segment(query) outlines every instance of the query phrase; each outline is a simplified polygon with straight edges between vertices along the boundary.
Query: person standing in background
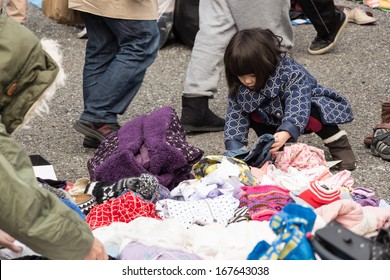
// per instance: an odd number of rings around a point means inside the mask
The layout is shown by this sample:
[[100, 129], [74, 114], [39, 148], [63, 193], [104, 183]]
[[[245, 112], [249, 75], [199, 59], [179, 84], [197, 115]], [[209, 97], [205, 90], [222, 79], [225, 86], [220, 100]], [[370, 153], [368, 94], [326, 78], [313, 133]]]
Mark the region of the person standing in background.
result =
[[213, 113], [209, 108], [209, 100], [218, 92], [218, 85], [223, 68], [223, 57], [224, 51], [229, 41], [236, 32], [243, 29], [253, 27], [260, 27], [269, 29], [283, 38], [282, 45], [287, 51], [293, 47], [293, 31], [289, 16], [289, 12], [291, 4], [289, 0], [275, 0], [271, 1], [265, 0], [199, 0], [199, 30], [196, 35], [195, 40], [186, 74], [182, 96], [182, 104], [181, 121], [186, 132], [205, 132], [222, 131], [224, 128], [225, 120]]
[[323, 54], [331, 50], [334, 46], [348, 21], [345, 13], [336, 7], [333, 0], [296, 0], [301, 7], [304, 14], [311, 22], [317, 33], [316, 37], [314, 39], [310, 44], [308, 48], [308, 52], [313, 55], [318, 55]]
[[[8, 16], [13, 18], [16, 21], [22, 24], [25, 24], [27, 20], [28, 2], [27, 0], [10, 0], [6, 1], [0, 0], [0, 10], [4, 10], [2, 9], [5, 8], [5, 12]], [[5, 1], [6, 3], [5, 7], [3, 7], [4, 3]]]
[[69, 0], [69, 8], [83, 12], [83, 15], [88, 36], [88, 40], [86, 46], [85, 61], [83, 73], [83, 94], [84, 108], [79, 119], [74, 125], [75, 130], [85, 135], [82, 146], [90, 148], [97, 148], [102, 140], [110, 133], [119, 129], [117, 117], [125, 112], [141, 86], [147, 69], [155, 60], [159, 47], [159, 31], [157, 23], [157, 17], [158, 5], [157, 0], [150, 0], [136, 1], [120, 0], [113, 3], [109, 1], [97, 0]]

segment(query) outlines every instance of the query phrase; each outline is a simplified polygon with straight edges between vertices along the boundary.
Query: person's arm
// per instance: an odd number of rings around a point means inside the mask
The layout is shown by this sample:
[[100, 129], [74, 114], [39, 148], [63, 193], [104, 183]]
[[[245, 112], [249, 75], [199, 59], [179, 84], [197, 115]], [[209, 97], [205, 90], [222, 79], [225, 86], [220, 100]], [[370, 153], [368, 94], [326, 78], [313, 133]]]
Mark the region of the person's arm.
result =
[[88, 224], [80, 218], [77, 213], [62, 202], [54, 195], [48, 191], [39, 187], [28, 155], [18, 147], [13, 138], [6, 133], [4, 126], [0, 123], [0, 177], [2, 181], [0, 185], [0, 225], [1, 229], [20, 242], [24, 244], [36, 252], [50, 259], [83, 259], [87, 257], [93, 257], [106, 259], [103, 246], [96, 241]]

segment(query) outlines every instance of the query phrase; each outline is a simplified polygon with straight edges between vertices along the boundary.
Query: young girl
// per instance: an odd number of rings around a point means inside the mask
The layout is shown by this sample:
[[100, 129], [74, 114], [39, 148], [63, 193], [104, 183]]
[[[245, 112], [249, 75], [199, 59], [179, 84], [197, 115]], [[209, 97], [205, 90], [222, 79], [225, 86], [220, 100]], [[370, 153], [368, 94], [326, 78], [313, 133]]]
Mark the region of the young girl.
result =
[[299, 136], [305, 133], [315, 132], [323, 140], [334, 160], [341, 160], [337, 167], [340, 171], [344, 169], [351, 170], [355, 169], [356, 161], [345, 131], [339, 129], [338, 125], [353, 121], [352, 107], [345, 97], [334, 91], [317, 84], [316, 79], [301, 65], [295, 61], [280, 49], [281, 39], [270, 31], [258, 28], [240, 30], [233, 36], [226, 49], [224, 57], [225, 69], [229, 92], [229, 101], [224, 132], [226, 150], [233, 150], [240, 149], [248, 144], [248, 134], [250, 128], [254, 129], [258, 136], [268, 133], [274, 135], [275, 141], [270, 150], [271, 154], [282, 148], [287, 141], [296, 142]]

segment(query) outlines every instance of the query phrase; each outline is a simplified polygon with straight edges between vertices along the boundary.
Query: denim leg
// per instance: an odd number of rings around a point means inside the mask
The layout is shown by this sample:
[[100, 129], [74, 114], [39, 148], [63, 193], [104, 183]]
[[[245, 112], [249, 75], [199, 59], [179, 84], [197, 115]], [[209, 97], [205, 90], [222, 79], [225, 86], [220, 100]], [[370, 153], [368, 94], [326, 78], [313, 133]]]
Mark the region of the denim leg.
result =
[[[117, 45], [115, 37], [105, 22], [104, 18], [102, 17], [86, 13], [84, 13], [84, 20], [87, 28], [88, 38], [86, 48], [84, 69], [83, 70], [83, 89], [84, 111], [89, 103], [89, 98], [96, 90], [98, 82], [105, 72], [110, 64], [114, 59], [117, 51]], [[95, 120], [92, 113], [90, 117], [82, 117], [82, 119], [91, 121]]]
[[87, 121], [91, 121], [99, 123], [117, 123], [117, 114], [123, 114], [137, 93], [143, 81], [147, 69], [154, 61], [157, 55], [159, 44], [159, 32], [156, 20], [131, 20], [115, 19], [86, 14], [85, 17], [85, 23], [88, 35], [88, 40], [86, 52], [86, 60], [84, 68], [84, 110], [80, 118]]

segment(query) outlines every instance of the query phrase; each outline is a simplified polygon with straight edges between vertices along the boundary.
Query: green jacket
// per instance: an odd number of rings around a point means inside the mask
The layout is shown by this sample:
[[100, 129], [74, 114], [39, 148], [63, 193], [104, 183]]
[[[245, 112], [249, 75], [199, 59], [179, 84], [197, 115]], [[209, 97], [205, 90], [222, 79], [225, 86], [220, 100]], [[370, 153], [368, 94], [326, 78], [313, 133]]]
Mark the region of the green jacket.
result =
[[30, 30], [8, 17], [1, 15], [0, 18], [0, 107], [1, 121], [6, 127], [8, 133], [12, 133], [16, 128], [22, 124], [27, 113], [38, 100], [43, 97], [45, 91], [54, 80], [59, 71], [58, 67], [54, 60], [43, 50], [39, 39]]
[[51, 259], [83, 259], [91, 249], [94, 237], [88, 224], [80, 218], [78, 214], [61, 201], [56, 196], [45, 189], [39, 187], [28, 155], [18, 147], [14, 140], [5, 130], [4, 125], [0, 124], [0, 176], [1, 180], [0, 187], [0, 229], [1, 229], [36, 252]]
[[23, 122], [25, 116], [42, 96], [44, 92], [56, 78], [60, 68], [47, 53], [41, 48], [38, 38], [28, 29], [4, 16], [0, 16], [0, 114], [1, 118], [0, 131], [0, 229], [4, 231], [36, 252], [50, 259], [83, 259], [88, 253], [92, 247], [94, 237], [88, 224], [80, 218], [78, 214], [66, 205], [52, 193], [38, 186], [29, 156], [22, 150], [18, 146], [10, 134], [18, 126]]

